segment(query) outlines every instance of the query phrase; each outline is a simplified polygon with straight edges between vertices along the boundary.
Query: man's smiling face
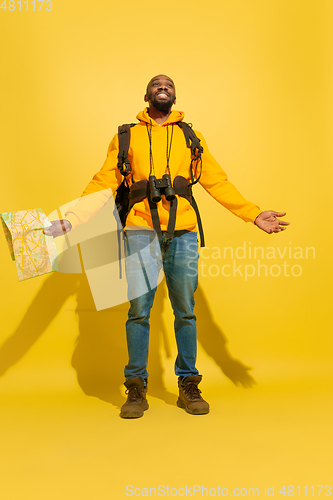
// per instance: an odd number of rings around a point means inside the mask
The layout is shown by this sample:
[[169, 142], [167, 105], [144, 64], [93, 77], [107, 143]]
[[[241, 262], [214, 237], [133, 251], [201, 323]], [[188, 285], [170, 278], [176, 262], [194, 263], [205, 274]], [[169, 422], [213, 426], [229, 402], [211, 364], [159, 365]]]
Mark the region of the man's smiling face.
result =
[[148, 84], [147, 88], [147, 92], [144, 98], [145, 102], [147, 102], [152, 105], [156, 108], [161, 111], [166, 111], [170, 109], [172, 105], [176, 102], [175, 91], [175, 87], [172, 79], [165, 75], [159, 75], [152, 78]]

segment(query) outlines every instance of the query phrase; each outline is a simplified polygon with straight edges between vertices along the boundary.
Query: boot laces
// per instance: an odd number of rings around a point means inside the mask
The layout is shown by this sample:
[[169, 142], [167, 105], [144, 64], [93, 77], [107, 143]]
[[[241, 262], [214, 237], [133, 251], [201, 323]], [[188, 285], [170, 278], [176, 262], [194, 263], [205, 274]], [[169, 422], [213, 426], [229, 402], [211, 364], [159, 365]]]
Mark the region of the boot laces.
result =
[[125, 391], [125, 394], [128, 395], [127, 401], [129, 402], [133, 402], [140, 401], [142, 398], [143, 400], [143, 390], [138, 387], [134, 386]]
[[198, 388], [196, 384], [190, 383], [189, 383], [185, 385], [184, 390], [185, 393], [188, 398], [192, 400], [199, 399], [197, 400], [202, 400], [202, 398], [200, 395], [202, 391]]

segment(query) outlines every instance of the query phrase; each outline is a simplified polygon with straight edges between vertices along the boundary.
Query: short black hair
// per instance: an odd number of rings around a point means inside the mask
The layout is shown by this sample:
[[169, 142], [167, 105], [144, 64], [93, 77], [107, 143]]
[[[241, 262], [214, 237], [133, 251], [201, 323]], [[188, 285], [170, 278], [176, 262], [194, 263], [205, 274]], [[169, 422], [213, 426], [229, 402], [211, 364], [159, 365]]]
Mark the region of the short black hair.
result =
[[146, 89], [146, 94], [148, 94], [150, 84], [157, 78], [160, 76], [164, 76], [170, 80], [173, 84], [174, 85], [175, 85], [172, 79], [166, 75], [164, 74], [159, 74], [155, 76], [151, 78], [151, 79], [148, 83]]

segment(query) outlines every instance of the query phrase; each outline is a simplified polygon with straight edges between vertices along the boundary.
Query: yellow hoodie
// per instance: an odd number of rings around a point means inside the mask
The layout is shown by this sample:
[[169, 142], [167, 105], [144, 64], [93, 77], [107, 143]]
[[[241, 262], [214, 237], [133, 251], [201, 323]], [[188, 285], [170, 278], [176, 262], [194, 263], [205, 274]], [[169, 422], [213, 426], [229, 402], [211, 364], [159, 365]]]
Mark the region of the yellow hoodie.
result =
[[[147, 107], [136, 116], [139, 122], [136, 126], [131, 128], [131, 139], [128, 154], [134, 182], [149, 178], [150, 169], [150, 155], [149, 138], [147, 128], [151, 129], [152, 154], [156, 178], [161, 178], [166, 172], [167, 127], [169, 138], [169, 145], [172, 138], [169, 161], [172, 183], [175, 176], [182, 176], [190, 181], [190, 173], [191, 151], [186, 145], [184, 133], [175, 123], [184, 119], [184, 113], [179, 111], [172, 111], [166, 122], [160, 125], [150, 118]], [[110, 143], [106, 160], [100, 171], [96, 173], [82, 194], [81, 198], [75, 206], [66, 212], [65, 218], [71, 222], [73, 229], [89, 220], [109, 199], [123, 181], [123, 177], [117, 168], [118, 154], [118, 134], [116, 134]], [[228, 179], [225, 172], [210, 153], [203, 137], [199, 132], [195, 131], [203, 146], [202, 161], [202, 174], [199, 182], [210, 195], [222, 205], [233, 213], [247, 222], [253, 222], [261, 211], [258, 206], [246, 200]], [[153, 228], [149, 206], [147, 198], [133, 206], [126, 220], [126, 229], [139, 227]], [[178, 197], [178, 204], [175, 230], [186, 230], [196, 231], [196, 213], [188, 201], [182, 197]], [[162, 195], [162, 200], [157, 204], [162, 232], [167, 229], [170, 203]], [[99, 194], [85, 198], [93, 193]]]

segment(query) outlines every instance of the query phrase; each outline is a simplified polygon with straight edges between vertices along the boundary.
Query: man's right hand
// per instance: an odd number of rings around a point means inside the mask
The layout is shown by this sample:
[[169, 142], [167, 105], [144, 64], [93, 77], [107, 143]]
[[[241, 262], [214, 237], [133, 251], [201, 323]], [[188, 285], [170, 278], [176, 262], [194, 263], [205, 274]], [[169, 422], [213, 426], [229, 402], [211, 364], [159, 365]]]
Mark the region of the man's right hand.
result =
[[52, 225], [46, 228], [44, 228], [44, 234], [53, 236], [55, 238], [59, 236], [61, 236], [67, 233], [72, 229], [72, 225], [69, 221], [65, 219], [66, 220], [61, 220], [51, 221]]

